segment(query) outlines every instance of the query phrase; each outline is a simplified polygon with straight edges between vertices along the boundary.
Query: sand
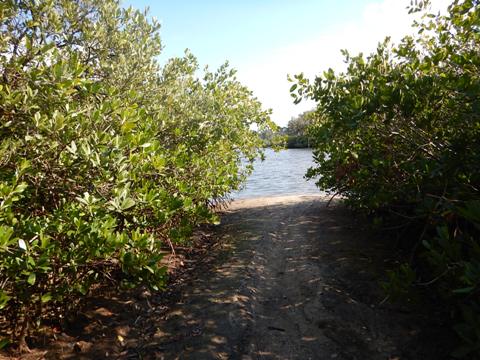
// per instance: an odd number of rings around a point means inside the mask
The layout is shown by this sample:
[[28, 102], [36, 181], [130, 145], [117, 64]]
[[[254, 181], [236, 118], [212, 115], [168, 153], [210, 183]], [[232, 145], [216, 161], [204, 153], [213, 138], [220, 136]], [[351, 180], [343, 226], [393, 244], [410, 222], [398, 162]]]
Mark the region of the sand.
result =
[[[215, 228], [213, 235], [220, 246], [204, 264], [197, 265], [186, 281], [168, 298], [147, 295], [133, 301], [108, 299], [91, 307], [89, 316], [62, 340], [47, 346], [46, 358], [199, 359], [438, 359], [446, 358], [445, 344], [441, 344], [442, 325], [428, 312], [381, 302], [385, 297], [378, 282], [385, 278], [385, 272], [391, 252], [388, 243], [372, 239], [349, 211], [334, 201], [327, 207], [327, 199], [321, 196], [289, 196], [234, 201], [222, 215], [222, 224]], [[89, 327], [102, 323], [101, 331], [89, 332]]]

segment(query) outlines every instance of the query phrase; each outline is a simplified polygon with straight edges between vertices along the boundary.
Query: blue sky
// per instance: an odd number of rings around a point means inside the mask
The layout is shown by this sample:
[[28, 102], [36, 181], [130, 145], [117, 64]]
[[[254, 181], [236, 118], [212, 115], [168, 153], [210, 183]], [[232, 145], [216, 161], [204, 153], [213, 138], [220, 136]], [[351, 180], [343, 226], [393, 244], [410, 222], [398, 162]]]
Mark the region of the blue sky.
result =
[[270, 49], [297, 42], [299, 40], [313, 37], [338, 23], [352, 21], [369, 0], [339, 0], [335, 1], [303, 0], [298, 1], [286, 0], [244, 0], [232, 1], [224, 0], [196, 1], [192, 0], [174, 1], [130, 0], [123, 3], [141, 9], [149, 7], [151, 15], [156, 17], [162, 24], [161, 32], [164, 45], [164, 56], [168, 57], [182, 55], [185, 48], [191, 49], [201, 62], [216, 66], [228, 59], [235, 68], [235, 62], [244, 62], [262, 53], [267, 53]]
[[[161, 63], [173, 56], [181, 56], [186, 48], [190, 49], [202, 65], [208, 64], [211, 68], [217, 67], [226, 60], [238, 71], [238, 78], [249, 87], [265, 106], [273, 110], [272, 119], [283, 127], [292, 116], [313, 107], [312, 103], [304, 102], [297, 106], [293, 105], [288, 90], [290, 86], [286, 79], [287, 75], [302, 72], [311, 77], [331, 67], [340, 71], [344, 65], [339, 50], [345, 48], [355, 53], [372, 51], [377, 43], [388, 35], [396, 39], [412, 31], [410, 26], [412, 20], [405, 9], [411, 0], [220, 0], [178, 0], [174, 1], [160, 0], [130, 0], [123, 2], [124, 6], [130, 5], [139, 9], [149, 7], [151, 16], [156, 17], [162, 24], [161, 34], [164, 50], [160, 59]], [[434, 0], [434, 5], [441, 9], [449, 0]]]

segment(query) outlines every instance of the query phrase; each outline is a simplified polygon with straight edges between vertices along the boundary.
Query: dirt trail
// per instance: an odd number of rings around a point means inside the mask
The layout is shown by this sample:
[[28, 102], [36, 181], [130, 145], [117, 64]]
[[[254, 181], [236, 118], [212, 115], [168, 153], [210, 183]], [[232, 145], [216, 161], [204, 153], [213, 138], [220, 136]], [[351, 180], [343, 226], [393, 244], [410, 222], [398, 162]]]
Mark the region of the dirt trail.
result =
[[[231, 248], [208, 266], [197, 271], [195, 277], [181, 288], [175, 302], [166, 308], [148, 302], [147, 310], [137, 309], [138, 319], [144, 319], [132, 323], [131, 317], [116, 316], [116, 327], [105, 330], [101, 338], [86, 344], [85, 349], [76, 349], [77, 353], [65, 348], [48, 353], [46, 357], [81, 358], [97, 358], [107, 355], [111, 358], [178, 359], [427, 359], [443, 359], [445, 353], [435, 334], [439, 326], [434, 319], [387, 305], [378, 306], [383, 297], [378, 285], [379, 275], [383, 270], [385, 249], [367, 240], [346, 210], [335, 204], [327, 208], [325, 198], [310, 196], [295, 196], [235, 201], [223, 216], [222, 225], [218, 227], [219, 236], [226, 237]], [[103, 304], [100, 311], [109, 311]]]

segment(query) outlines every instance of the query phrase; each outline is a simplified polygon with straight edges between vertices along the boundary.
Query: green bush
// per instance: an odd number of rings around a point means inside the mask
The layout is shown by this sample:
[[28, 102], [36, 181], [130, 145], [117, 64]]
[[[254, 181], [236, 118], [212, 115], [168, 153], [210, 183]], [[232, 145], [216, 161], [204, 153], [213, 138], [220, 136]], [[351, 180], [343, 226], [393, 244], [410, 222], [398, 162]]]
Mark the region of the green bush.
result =
[[307, 148], [309, 144], [309, 140], [306, 136], [300, 135], [287, 135], [287, 139], [286, 146], [288, 148]]
[[[478, 311], [480, 303], [480, 106], [480, 3], [475, 0], [455, 0], [449, 7], [448, 13], [443, 16], [424, 13], [423, 20], [415, 25], [419, 33], [404, 38], [398, 46], [390, 46], [388, 39], [366, 58], [362, 54], [353, 57], [344, 51], [348, 67], [345, 73], [336, 74], [332, 69], [325, 72], [311, 83], [301, 75], [296, 76], [297, 86], [293, 88], [298, 103], [303, 95], [318, 102], [317, 118], [310, 130], [315, 139], [315, 167], [309, 170], [308, 176], [321, 175], [317, 183], [319, 187], [344, 196], [348, 204], [384, 220], [396, 222], [396, 228], [407, 227], [420, 229], [414, 242], [406, 241], [417, 255], [412, 265], [423, 278], [413, 283], [419, 286], [434, 286], [458, 323], [455, 328], [464, 343], [454, 354], [460, 357], [480, 353], [480, 324]], [[423, 6], [410, 11], [423, 10]]]
[[126, 285], [146, 284], [156, 290], [165, 285], [165, 269], [159, 265], [165, 242], [184, 242], [198, 222], [216, 222], [215, 216], [210, 210], [210, 204], [220, 201], [233, 189], [238, 188], [247, 173], [241, 166], [241, 159], [253, 160], [261, 150], [262, 143], [252, 125], [261, 130], [274, 127], [258, 101], [235, 79], [235, 72], [225, 65], [215, 72], [205, 71], [200, 79], [197, 61], [188, 51], [183, 58], [174, 58], [161, 68], [156, 59], [161, 51], [158, 23], [148, 19], [146, 13], [120, 7], [118, 1], [69, 0], [27, 1], [7, 0], [0, 4], [0, 309], [12, 332], [12, 338], [24, 346], [28, 329], [47, 316], [61, 316], [95, 285], [111, 278], [111, 274], [121, 269], [124, 275], [120, 280]]
[[313, 115], [312, 111], [307, 111], [294, 117], [288, 122], [287, 127], [282, 129], [287, 136], [286, 144], [287, 148], [305, 148], [310, 147], [310, 143], [312, 140], [308, 133], [308, 129], [312, 121]]

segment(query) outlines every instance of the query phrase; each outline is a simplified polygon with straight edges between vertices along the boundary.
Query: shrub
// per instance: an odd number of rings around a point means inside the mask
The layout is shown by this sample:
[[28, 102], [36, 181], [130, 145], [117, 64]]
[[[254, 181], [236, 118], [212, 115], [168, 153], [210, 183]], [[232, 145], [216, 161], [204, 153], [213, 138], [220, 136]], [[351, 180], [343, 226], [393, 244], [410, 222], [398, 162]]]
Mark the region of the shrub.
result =
[[348, 68], [344, 73], [337, 74], [331, 69], [325, 72], [311, 83], [300, 75], [295, 76], [298, 86], [295, 95], [298, 101], [305, 96], [318, 102], [317, 119], [311, 129], [316, 142], [315, 156], [316, 166], [308, 171], [309, 176], [321, 175], [317, 183], [320, 188], [343, 195], [351, 206], [396, 222], [398, 227], [419, 228], [418, 235], [410, 245], [415, 253], [422, 248], [421, 254], [412, 265], [417, 268], [428, 268], [430, 277], [416, 282], [435, 287], [459, 324], [454, 327], [465, 344], [455, 352], [456, 357], [480, 353], [480, 324], [478, 316], [480, 288], [480, 129], [480, 61], [479, 2], [472, 0], [454, 0], [445, 16], [425, 13], [422, 21], [416, 24], [418, 32], [417, 36], [406, 36], [396, 48], [387, 40], [379, 45], [376, 51], [365, 58], [362, 54], [352, 57], [345, 51]]
[[251, 92], [236, 80], [234, 71], [225, 65], [215, 72], [205, 71], [201, 78], [197, 77], [198, 65], [194, 56], [187, 52], [184, 57], [172, 59], [162, 68], [156, 60], [161, 51], [159, 25], [142, 12], [120, 8], [118, 1], [68, 0], [28, 1], [6, 0], [0, 6], [0, 308], [20, 346], [24, 347], [28, 328], [50, 315], [62, 316], [65, 311], [73, 308], [92, 286], [111, 278], [112, 271], [122, 270], [122, 284], [132, 286], [143, 283], [157, 290], [165, 285], [165, 268], [159, 266], [164, 243], [185, 241], [199, 222], [215, 222], [216, 218], [209, 208], [211, 202], [220, 201], [233, 189], [237, 189], [247, 173], [241, 166], [241, 159], [254, 160], [263, 144], [251, 126], [261, 129], [274, 128], [267, 115]]

